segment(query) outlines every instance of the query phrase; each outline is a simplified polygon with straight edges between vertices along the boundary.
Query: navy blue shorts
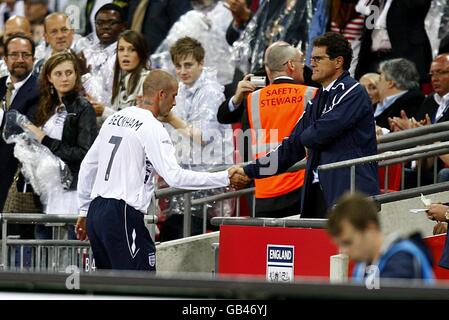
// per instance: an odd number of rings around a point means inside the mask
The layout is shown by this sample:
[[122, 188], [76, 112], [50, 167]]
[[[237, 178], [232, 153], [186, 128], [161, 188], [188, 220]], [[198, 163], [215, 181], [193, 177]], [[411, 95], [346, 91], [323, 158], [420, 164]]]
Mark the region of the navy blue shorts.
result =
[[123, 200], [109, 199], [98, 197], [91, 202], [88, 212], [87, 219], [87, 233], [89, 238], [95, 261], [96, 268], [101, 269], [130, 270], [144, 270], [155, 271], [156, 267], [155, 245], [144, 223], [144, 217], [143, 213], [127, 205]]

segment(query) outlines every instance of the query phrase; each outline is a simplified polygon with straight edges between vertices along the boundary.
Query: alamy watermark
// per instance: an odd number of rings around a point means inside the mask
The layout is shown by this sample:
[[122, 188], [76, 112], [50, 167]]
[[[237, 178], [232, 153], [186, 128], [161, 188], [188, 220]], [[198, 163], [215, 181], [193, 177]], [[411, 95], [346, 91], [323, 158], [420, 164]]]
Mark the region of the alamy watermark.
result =
[[381, 10], [379, 6], [375, 5], [372, 4], [374, 0], [369, 0], [367, 1], [366, 1], [365, 5], [367, 9], [365, 22], [365, 27], [370, 30], [371, 30], [375, 29], [381, 13]]
[[379, 289], [380, 289], [380, 273], [379, 269], [377, 265], [369, 265], [371, 266], [367, 266], [365, 271], [367, 275], [365, 279], [365, 285], [368, 290]]
[[70, 275], [66, 278], [65, 285], [68, 290], [79, 290], [80, 288], [80, 271], [78, 267], [74, 265], [70, 265], [66, 267], [65, 272], [65, 273]]
[[201, 129], [200, 126], [196, 126], [201, 133], [201, 143], [190, 136], [186, 135], [185, 130], [170, 130], [169, 133], [171, 141], [163, 141], [163, 143], [171, 143], [175, 149], [175, 156], [179, 164], [187, 167], [190, 166], [210, 167], [215, 165], [230, 166], [235, 163], [235, 159], [234, 152], [242, 157], [237, 162], [243, 161], [243, 154], [247, 153], [250, 159], [261, 158], [261, 175], [271, 175], [276, 173], [279, 164], [277, 153], [273, 153], [269, 158], [263, 158], [266, 154], [276, 150], [280, 146], [282, 139], [287, 138], [280, 136], [278, 129], [272, 129], [268, 130], [264, 129], [256, 130], [251, 129], [243, 130], [239, 129], [235, 130], [231, 129], [222, 130], [214, 129]]

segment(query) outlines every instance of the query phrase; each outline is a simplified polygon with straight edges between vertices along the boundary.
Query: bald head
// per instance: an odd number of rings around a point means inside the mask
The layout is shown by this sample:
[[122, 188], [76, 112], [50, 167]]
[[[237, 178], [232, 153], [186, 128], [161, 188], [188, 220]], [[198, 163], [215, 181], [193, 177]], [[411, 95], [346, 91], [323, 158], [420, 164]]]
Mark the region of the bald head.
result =
[[435, 62], [444, 63], [449, 63], [449, 53], [443, 53], [445, 54], [441, 54], [435, 57], [433, 61]]
[[266, 66], [269, 70], [273, 72], [278, 72], [286, 70], [286, 62], [291, 59], [294, 59], [297, 54], [298, 56], [298, 50], [293, 47], [287, 43], [283, 42], [276, 42], [269, 47], [266, 52]]
[[31, 36], [31, 26], [27, 18], [19, 16], [11, 16], [6, 22], [5, 24], [4, 37], [5, 42], [11, 35], [16, 34], [27, 36]]
[[45, 18], [44, 23], [44, 28], [45, 32], [44, 35], [45, 41], [49, 44], [52, 49], [52, 54], [56, 53], [61, 52], [70, 48], [73, 41], [74, 31], [70, 24], [68, 16], [62, 13], [57, 12], [49, 15]]
[[66, 14], [59, 12], [55, 12], [46, 16], [46, 17], [44, 20], [44, 27], [46, 31], [49, 27], [49, 24], [52, 24], [56, 22], [61, 22], [65, 24], [63, 25], [69, 26], [70, 24], [70, 22], [68, 17]]
[[146, 101], [142, 107], [151, 111], [155, 117], [161, 116], [165, 117], [168, 115], [175, 104], [175, 99], [178, 89], [177, 81], [172, 75], [162, 70], [152, 70], [146, 78], [143, 85], [143, 94]]
[[304, 66], [302, 62], [303, 58], [303, 54], [298, 49], [283, 41], [278, 41], [268, 47], [265, 53], [265, 70], [271, 83], [276, 78], [282, 76], [287, 76], [293, 78], [296, 82], [300, 83], [304, 82], [303, 74], [304, 70], [303, 71]]
[[449, 93], [449, 54], [441, 54], [434, 58], [431, 64], [430, 69], [431, 80], [433, 88], [436, 93], [442, 97], [448, 93]]
[[161, 90], [166, 91], [171, 89], [176, 86], [177, 86], [177, 82], [175, 77], [168, 73], [162, 70], [156, 69], [157, 70], [152, 70], [146, 78], [143, 84], [143, 92], [144, 96], [153, 96], [157, 92]]

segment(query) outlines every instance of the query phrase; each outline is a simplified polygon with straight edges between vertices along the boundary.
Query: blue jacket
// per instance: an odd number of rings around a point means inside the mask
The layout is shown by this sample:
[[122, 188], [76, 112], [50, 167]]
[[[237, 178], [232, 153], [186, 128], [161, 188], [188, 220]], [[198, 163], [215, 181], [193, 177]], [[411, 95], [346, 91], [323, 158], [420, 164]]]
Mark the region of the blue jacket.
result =
[[[380, 258], [377, 265], [379, 274], [377, 276], [382, 279], [421, 279], [428, 283], [434, 283], [434, 278], [435, 278], [432, 267], [432, 260], [425, 248], [421, 247], [413, 241], [408, 239], [402, 239], [393, 243]], [[353, 270], [353, 282], [362, 282], [365, 278], [365, 263], [358, 263]]]
[[[244, 167], [245, 173], [251, 178], [261, 178], [285, 172], [291, 166], [305, 157], [305, 147], [308, 153], [305, 182], [303, 188], [301, 217], [310, 217], [311, 212], [303, 213], [304, 205], [308, 199], [307, 191], [313, 180], [313, 169], [320, 165], [378, 154], [373, 113], [370, 100], [364, 88], [356, 81], [350, 77], [349, 72], [344, 72], [336, 81], [329, 92], [323, 112], [318, 115], [318, 100], [324, 89], [322, 87], [315, 97], [308, 105], [302, 117], [299, 121], [291, 135], [287, 138], [275, 149], [267, 155]], [[325, 199], [327, 207], [332, 206], [344, 192], [350, 189], [350, 168], [319, 172], [319, 179]], [[379, 193], [379, 189], [377, 173], [377, 163], [356, 166], [356, 189], [368, 195], [374, 195]], [[266, 170], [272, 164], [273, 170]]]

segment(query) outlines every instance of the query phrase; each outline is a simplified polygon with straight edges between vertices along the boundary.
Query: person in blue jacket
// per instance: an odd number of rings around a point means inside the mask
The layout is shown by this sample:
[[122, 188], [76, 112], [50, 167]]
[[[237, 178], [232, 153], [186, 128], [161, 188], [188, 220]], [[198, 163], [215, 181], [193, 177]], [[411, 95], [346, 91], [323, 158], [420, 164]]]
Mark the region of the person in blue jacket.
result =
[[[315, 97], [307, 106], [306, 110], [290, 136], [284, 140], [281, 144], [267, 155], [240, 169], [239, 173], [250, 178], [261, 178], [282, 173], [294, 164], [307, 156], [306, 175], [302, 195], [301, 218], [324, 218], [328, 208], [333, 205], [344, 192], [350, 189], [350, 168], [344, 168], [322, 172], [317, 170], [318, 166], [335, 162], [368, 156], [377, 154], [377, 148], [374, 117], [369, 97], [363, 87], [357, 81], [350, 77], [348, 70], [352, 59], [352, 51], [350, 43], [340, 34], [328, 32], [314, 40], [311, 61], [311, 65], [313, 70], [312, 79], [322, 85]], [[357, 166], [355, 178], [356, 189], [369, 195], [379, 194], [379, 187], [377, 173], [377, 164], [371, 163]]]
[[432, 268], [432, 258], [420, 235], [415, 233], [407, 238], [394, 233], [384, 237], [381, 231], [377, 207], [374, 201], [359, 193], [348, 193], [338, 200], [328, 217], [327, 230], [335, 242], [340, 248], [340, 253], [345, 254], [352, 260], [358, 262], [353, 269], [353, 281], [371, 286], [386, 279], [420, 279], [427, 283], [434, 283], [434, 274]]

